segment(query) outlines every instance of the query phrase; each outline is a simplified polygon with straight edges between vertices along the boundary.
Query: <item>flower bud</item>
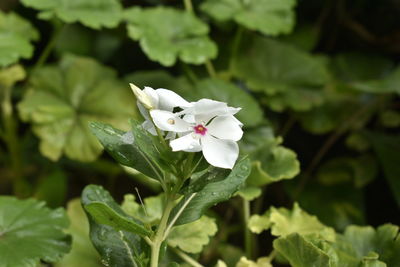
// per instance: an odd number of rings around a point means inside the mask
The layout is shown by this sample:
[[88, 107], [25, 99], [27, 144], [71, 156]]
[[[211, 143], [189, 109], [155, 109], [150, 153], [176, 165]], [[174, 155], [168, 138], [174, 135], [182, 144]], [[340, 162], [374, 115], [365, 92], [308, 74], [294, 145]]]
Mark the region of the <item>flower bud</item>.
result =
[[130, 82], [130, 86], [138, 101], [147, 109], [151, 110], [155, 108], [149, 96], [139, 88], [133, 84], [131, 83]]

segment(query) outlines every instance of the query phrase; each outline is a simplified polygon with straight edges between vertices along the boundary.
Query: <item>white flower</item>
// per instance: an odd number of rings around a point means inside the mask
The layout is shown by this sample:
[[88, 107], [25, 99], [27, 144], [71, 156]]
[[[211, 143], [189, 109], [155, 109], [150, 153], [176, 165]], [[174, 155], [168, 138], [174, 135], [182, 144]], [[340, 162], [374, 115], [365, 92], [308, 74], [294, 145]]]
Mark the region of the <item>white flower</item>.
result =
[[140, 112], [145, 119], [142, 125], [143, 128], [148, 131], [153, 135], [157, 135], [154, 125], [151, 120], [148, 110], [158, 109], [172, 112], [175, 107], [186, 108], [191, 106], [191, 104], [180, 96], [172, 91], [165, 89], [160, 88], [156, 90], [150, 87], [145, 87], [142, 91], [137, 87], [131, 83], [130, 85], [138, 101], [137, 102], [138, 108]]
[[242, 123], [236, 119], [233, 115], [241, 109], [228, 107], [226, 103], [205, 99], [201, 99], [179, 113], [173, 113], [169, 111], [161, 110], [151, 110], [150, 113], [156, 126], [164, 131], [174, 132], [178, 133], [181, 137], [171, 141], [170, 145], [173, 151], [180, 151], [195, 152], [202, 151], [205, 158], [211, 165], [222, 168], [232, 169], [238, 157], [239, 151], [236, 141], [240, 140], [243, 134], [241, 127]]

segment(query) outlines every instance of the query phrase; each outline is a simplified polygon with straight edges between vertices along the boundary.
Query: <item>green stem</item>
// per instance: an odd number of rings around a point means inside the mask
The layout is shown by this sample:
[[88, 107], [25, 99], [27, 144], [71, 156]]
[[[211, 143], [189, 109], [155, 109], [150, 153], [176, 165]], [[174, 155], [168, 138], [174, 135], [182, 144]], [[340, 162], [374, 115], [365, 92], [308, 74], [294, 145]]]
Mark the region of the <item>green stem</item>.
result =
[[191, 12], [193, 12], [193, 6], [191, 0], [184, 0], [184, 4], [186, 11]]
[[205, 64], [207, 71], [211, 78], [216, 78], [217, 76], [215, 69], [211, 61], [212, 60], [207, 59], [205, 63]]
[[151, 259], [150, 263], [151, 263], [150, 267], [156, 267], [158, 266], [159, 258], [159, 254], [161, 245], [164, 240], [164, 236], [167, 225], [168, 220], [173, 207], [174, 207], [174, 197], [167, 193], [166, 195], [167, 199], [165, 208], [159, 225], [151, 244]]
[[205, 267], [199, 263], [192, 258], [188, 255], [181, 251], [175, 248], [171, 248], [173, 252], [177, 255], [187, 263], [192, 266], [195, 267]]
[[250, 201], [247, 200], [243, 198], [243, 211], [244, 227], [244, 231], [245, 249], [246, 257], [250, 259], [252, 258], [252, 236], [247, 226], [250, 218]]
[[3, 119], [4, 132], [3, 139], [6, 144], [9, 154], [10, 152], [11, 167], [13, 171], [13, 188], [14, 194], [18, 196], [22, 196], [26, 195], [22, 172], [20, 150], [19, 144], [17, 136], [17, 122], [13, 115], [13, 108], [11, 98], [11, 87], [6, 87], [2, 89], [3, 93], [3, 100], [1, 104]]
[[39, 68], [46, 62], [52, 51], [60, 34], [65, 27], [66, 26], [54, 26], [56, 27], [49, 41], [41, 54], [38, 59], [33, 68], [33, 72]]

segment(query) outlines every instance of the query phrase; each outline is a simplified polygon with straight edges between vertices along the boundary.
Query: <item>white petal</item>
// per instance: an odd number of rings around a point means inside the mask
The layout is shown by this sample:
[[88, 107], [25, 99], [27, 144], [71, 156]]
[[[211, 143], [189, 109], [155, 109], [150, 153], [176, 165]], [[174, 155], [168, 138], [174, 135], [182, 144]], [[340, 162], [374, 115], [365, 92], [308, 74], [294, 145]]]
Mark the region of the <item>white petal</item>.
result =
[[142, 123], [142, 125], [143, 129], [147, 130], [149, 132], [153, 135], [157, 135], [157, 133], [154, 125], [151, 121], [147, 120]]
[[149, 87], [145, 87], [143, 90], [144, 93], [149, 97], [151, 102], [154, 109], [158, 109], [159, 103], [159, 97], [155, 90], [153, 88]]
[[135, 85], [131, 83], [130, 82], [130, 86], [138, 101], [139, 102], [143, 104], [147, 109], [152, 109], [156, 107], [152, 104], [154, 104], [151, 98], [147, 93], [143, 91]]
[[150, 114], [156, 126], [162, 130], [166, 131], [181, 132], [187, 132], [191, 125], [175, 115], [174, 113], [168, 111], [160, 110], [152, 110], [151, 109]]
[[238, 157], [239, 149], [237, 143], [233, 141], [229, 140], [224, 140], [215, 138], [208, 134], [201, 138], [201, 143], [204, 156], [208, 163], [214, 166], [222, 168], [232, 169]]
[[172, 111], [174, 107], [179, 107], [183, 108], [191, 106], [191, 104], [180, 96], [174, 92], [169, 90], [160, 88], [155, 90], [158, 96], [159, 100], [159, 105], [158, 109], [170, 111]]
[[138, 99], [137, 104], [139, 111], [143, 117], [147, 120], [151, 119], [150, 118], [149, 114], [149, 110], [144, 107], [143, 104], [142, 105]]
[[191, 152], [200, 151], [201, 149], [200, 142], [199, 144], [199, 139], [193, 137], [192, 133], [188, 133], [190, 134], [184, 135], [184, 136], [171, 141], [170, 144], [171, 147], [173, 151], [182, 151], [180, 150]]
[[226, 139], [230, 140], [237, 141], [241, 139], [243, 135], [243, 132], [240, 126], [234, 116], [230, 115], [226, 115], [228, 116], [218, 116], [211, 121], [209, 125], [207, 125], [207, 129], [209, 134], [220, 139]]

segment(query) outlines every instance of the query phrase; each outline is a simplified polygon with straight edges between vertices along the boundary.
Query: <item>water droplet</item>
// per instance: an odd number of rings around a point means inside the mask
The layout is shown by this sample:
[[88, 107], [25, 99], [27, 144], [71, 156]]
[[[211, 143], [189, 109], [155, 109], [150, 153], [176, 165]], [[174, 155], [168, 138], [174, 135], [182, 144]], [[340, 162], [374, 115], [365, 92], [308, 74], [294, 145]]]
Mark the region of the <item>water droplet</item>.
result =
[[103, 241], [106, 241], [107, 239], [107, 230], [103, 228], [102, 227], [99, 233], [98, 238]]
[[130, 130], [128, 133], [127, 131], [124, 135], [123, 134], [121, 138], [122, 142], [126, 143], [127, 144], [133, 144], [134, 142], [134, 137], [132, 132]]
[[247, 165], [242, 165], [241, 168], [242, 170], [247, 171], [249, 169]]
[[211, 195], [216, 196], [218, 194], [216, 192], [212, 192]]

